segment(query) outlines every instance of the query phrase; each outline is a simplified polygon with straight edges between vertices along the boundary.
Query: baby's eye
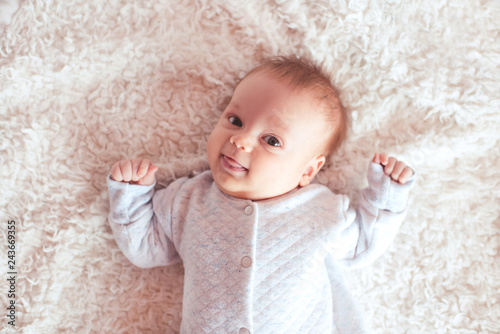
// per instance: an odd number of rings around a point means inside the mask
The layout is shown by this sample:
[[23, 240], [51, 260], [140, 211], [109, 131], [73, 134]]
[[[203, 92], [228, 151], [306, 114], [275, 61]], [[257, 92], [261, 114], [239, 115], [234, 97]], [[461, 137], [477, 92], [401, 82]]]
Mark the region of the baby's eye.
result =
[[238, 117], [234, 116], [230, 116], [229, 118], [229, 122], [234, 125], [238, 127], [242, 127], [242, 123], [240, 119]]
[[268, 135], [263, 138], [263, 139], [266, 143], [274, 147], [280, 147], [281, 145], [280, 141], [275, 137], [271, 135]]

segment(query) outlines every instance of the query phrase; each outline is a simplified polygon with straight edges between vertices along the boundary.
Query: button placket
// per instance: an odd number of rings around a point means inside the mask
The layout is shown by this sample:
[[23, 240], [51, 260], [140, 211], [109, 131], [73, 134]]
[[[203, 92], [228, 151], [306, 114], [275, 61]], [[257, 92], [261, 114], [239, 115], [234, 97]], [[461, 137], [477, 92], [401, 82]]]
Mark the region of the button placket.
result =
[[[251, 216], [256, 213], [256, 210], [251, 202], [247, 202], [247, 205], [243, 208], [243, 212], [247, 217], [245, 221], [247, 228], [252, 228], [252, 230], [249, 230], [247, 236], [252, 236], [252, 245], [254, 244], [255, 240], [254, 232], [251, 231], [255, 228], [254, 223], [255, 217]], [[242, 271], [247, 273], [247, 275], [252, 275], [251, 273], [252, 269], [251, 268], [253, 264], [252, 255], [252, 249], [245, 249], [240, 256], [242, 256], [240, 262], [241, 268], [245, 268]], [[240, 334], [249, 334], [251, 333], [249, 329], [245, 327], [241, 327], [238, 332]], [[250, 255], [243, 256], [245, 253]]]
[[[244, 256], [241, 260], [241, 264], [243, 268], [247, 268], [251, 267], [252, 263], [252, 258], [248, 256]], [[251, 206], [253, 205], [247, 205], [244, 209], [244, 213], [248, 216], [252, 215], [254, 212], [254, 208]]]

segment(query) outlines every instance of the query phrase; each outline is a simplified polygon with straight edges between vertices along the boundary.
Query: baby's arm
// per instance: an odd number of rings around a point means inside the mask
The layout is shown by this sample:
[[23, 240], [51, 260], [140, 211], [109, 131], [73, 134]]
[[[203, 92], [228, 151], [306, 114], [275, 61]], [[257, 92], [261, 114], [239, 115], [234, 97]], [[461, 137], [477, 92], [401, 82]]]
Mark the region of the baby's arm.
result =
[[[159, 220], [153, 206], [153, 200], [155, 179], [154, 175], [158, 168], [146, 159], [122, 160], [113, 166], [108, 182], [110, 201], [110, 208], [109, 221], [116, 241], [125, 256], [135, 265], [144, 268], [167, 265], [177, 262], [179, 258], [172, 242], [169, 237], [170, 233], [170, 219]], [[164, 190], [161, 197], [162, 201], [160, 208], [168, 211], [169, 201], [169, 196], [163, 196]], [[171, 192], [176, 191], [170, 188]]]
[[344, 207], [345, 227], [339, 241], [339, 245], [343, 252], [344, 264], [350, 267], [359, 267], [370, 263], [383, 253], [393, 240], [406, 214], [406, 204], [409, 191], [414, 182], [413, 170], [401, 161], [383, 154], [376, 153], [369, 168], [368, 177], [369, 187], [363, 190], [360, 195], [358, 209], [349, 208], [349, 200], [345, 196]]

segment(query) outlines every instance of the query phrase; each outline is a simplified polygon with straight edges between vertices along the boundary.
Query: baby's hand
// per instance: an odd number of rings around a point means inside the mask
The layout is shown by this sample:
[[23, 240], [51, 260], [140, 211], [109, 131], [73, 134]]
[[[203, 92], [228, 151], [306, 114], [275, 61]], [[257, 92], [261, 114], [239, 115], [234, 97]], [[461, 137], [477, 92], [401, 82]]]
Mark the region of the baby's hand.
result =
[[389, 157], [386, 153], [376, 153], [372, 161], [375, 163], [383, 165], [385, 174], [390, 175], [393, 180], [401, 184], [405, 184], [414, 174], [412, 169], [407, 166], [404, 162], [400, 161], [393, 157]]
[[152, 164], [152, 162], [147, 159], [142, 159], [138, 159], [128, 160], [123, 160], [116, 163], [112, 166], [111, 171], [111, 178], [116, 181], [122, 182], [126, 182], [134, 184], [143, 185], [150, 185], [154, 183], [155, 179], [154, 175], [158, 168], [158, 167]]

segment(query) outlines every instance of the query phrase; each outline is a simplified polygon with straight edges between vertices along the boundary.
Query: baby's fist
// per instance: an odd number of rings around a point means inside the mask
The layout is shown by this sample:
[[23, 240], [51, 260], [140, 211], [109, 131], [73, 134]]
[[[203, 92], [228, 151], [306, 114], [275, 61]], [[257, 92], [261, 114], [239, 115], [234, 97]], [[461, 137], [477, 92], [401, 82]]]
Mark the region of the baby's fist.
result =
[[158, 168], [158, 167], [152, 164], [152, 162], [147, 159], [142, 159], [138, 159], [128, 160], [123, 160], [116, 163], [112, 166], [111, 171], [111, 178], [116, 181], [122, 182], [126, 182], [134, 184], [143, 185], [150, 185], [154, 183], [155, 179], [154, 175]]
[[404, 163], [405, 162], [399, 161], [394, 157], [390, 157], [384, 153], [375, 153], [374, 157], [372, 161], [375, 163], [380, 164], [384, 167], [385, 174], [390, 175], [393, 180], [401, 184], [405, 184], [413, 175], [413, 170]]

